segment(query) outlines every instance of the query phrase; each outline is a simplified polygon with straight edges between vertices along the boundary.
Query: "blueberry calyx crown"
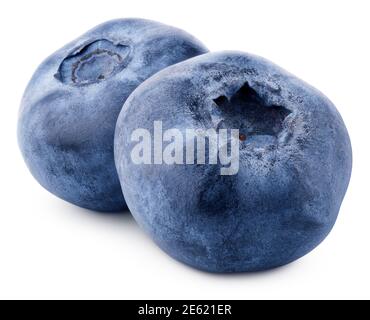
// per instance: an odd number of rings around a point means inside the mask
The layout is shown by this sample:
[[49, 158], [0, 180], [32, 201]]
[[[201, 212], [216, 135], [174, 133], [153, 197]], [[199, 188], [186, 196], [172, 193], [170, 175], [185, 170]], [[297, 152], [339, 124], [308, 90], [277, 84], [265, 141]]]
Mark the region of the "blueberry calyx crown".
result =
[[282, 106], [276, 105], [270, 105], [249, 85], [246, 81], [229, 99], [225, 94], [213, 99], [213, 101], [224, 116], [222, 117], [229, 127], [238, 127], [241, 131], [240, 141], [245, 141], [247, 136], [255, 136], [259, 135], [266, 136], [270, 136], [277, 138], [279, 134], [283, 129], [283, 124], [287, 116], [289, 116], [292, 112], [288, 109]]
[[91, 42], [74, 51], [63, 60], [55, 77], [60, 81], [65, 84], [77, 86], [94, 84], [105, 80], [115, 75], [123, 70], [127, 65], [129, 61], [130, 46], [119, 43], [114, 43], [110, 40], [102, 39]]

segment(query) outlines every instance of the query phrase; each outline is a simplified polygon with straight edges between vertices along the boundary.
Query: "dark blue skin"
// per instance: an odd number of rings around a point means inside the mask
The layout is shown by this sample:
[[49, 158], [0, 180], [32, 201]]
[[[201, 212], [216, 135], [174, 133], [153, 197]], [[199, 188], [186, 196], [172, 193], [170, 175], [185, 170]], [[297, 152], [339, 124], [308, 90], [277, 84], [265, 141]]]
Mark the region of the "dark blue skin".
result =
[[195, 38], [181, 30], [152, 21], [139, 19], [122, 19], [107, 22], [93, 29], [47, 58], [36, 71], [25, 92], [21, 106], [18, 130], [19, 145], [29, 169], [42, 186], [60, 198], [82, 207], [98, 211], [120, 211], [127, 208], [122, 193], [114, 162], [113, 149], [114, 131], [117, 118], [125, 100], [140, 83], [161, 69], [189, 58], [205, 53], [207, 49]]
[[[161, 71], [139, 86], [126, 102], [118, 119], [115, 140], [115, 159], [124, 194], [129, 208], [137, 221], [151, 236], [159, 246], [173, 257], [189, 265], [206, 271], [223, 273], [260, 271], [284, 265], [302, 257], [316, 247], [329, 233], [335, 222], [350, 179], [352, 163], [350, 139], [342, 119], [334, 105], [319, 91], [265, 59], [240, 52], [222, 52], [208, 54], [191, 59]], [[220, 165], [137, 165], [132, 162], [130, 153], [135, 142], [130, 141], [131, 132], [137, 128], [145, 128], [152, 132], [153, 120], [162, 120], [164, 129], [177, 128], [183, 131], [187, 128], [201, 129], [218, 128], [240, 129], [240, 168], [238, 174], [231, 176], [220, 176]]]

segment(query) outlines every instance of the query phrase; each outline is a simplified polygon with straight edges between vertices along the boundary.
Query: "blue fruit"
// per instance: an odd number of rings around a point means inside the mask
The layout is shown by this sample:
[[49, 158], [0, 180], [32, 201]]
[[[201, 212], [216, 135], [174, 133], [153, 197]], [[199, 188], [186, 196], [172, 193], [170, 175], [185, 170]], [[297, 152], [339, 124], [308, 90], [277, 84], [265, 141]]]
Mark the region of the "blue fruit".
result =
[[143, 81], [158, 71], [168, 66], [206, 52], [206, 48], [192, 36], [178, 29], [155, 22], [141, 19], [123, 19], [107, 22], [93, 29], [47, 58], [36, 71], [25, 92], [21, 106], [18, 129], [19, 145], [29, 169], [42, 186], [59, 197], [84, 208], [100, 211], [118, 211], [126, 208], [114, 163], [113, 148], [114, 133], [116, 121], [123, 104], [132, 91]]
[[[265, 59], [240, 52], [223, 52], [203, 55], [162, 70], [139, 86], [126, 102], [118, 119], [115, 138], [115, 160], [127, 204], [137, 221], [152, 237], [159, 246], [173, 257], [193, 267], [212, 272], [248, 272], [269, 269], [289, 263], [310, 252], [328, 235], [335, 222], [350, 179], [352, 162], [350, 139], [342, 119], [334, 105], [319, 91]], [[174, 127], [173, 139], [162, 139], [174, 143], [180, 134], [187, 143], [186, 129], [208, 130], [239, 129], [238, 143], [239, 159], [237, 170], [228, 175], [220, 175], [223, 163], [210, 164], [211, 150], [206, 148], [205, 163], [181, 164], [181, 157], [185, 157], [187, 144], [183, 143], [183, 148], [173, 149], [174, 165], [169, 161], [154, 165], [154, 155], [158, 156], [158, 142], [153, 138], [155, 121], [162, 121], [163, 132]], [[146, 135], [131, 136], [140, 127], [150, 134], [151, 152], [145, 152], [146, 165], [133, 160], [133, 154]], [[232, 152], [232, 143], [237, 139], [228, 132], [228, 151]], [[196, 139], [195, 158], [202, 144]], [[164, 151], [169, 142], [162, 142]]]

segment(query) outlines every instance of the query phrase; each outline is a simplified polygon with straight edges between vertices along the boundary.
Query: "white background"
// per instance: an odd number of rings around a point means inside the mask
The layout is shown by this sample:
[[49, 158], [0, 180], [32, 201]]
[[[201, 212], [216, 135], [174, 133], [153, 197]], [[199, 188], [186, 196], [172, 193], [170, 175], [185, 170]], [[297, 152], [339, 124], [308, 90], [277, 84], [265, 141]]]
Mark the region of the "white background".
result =
[[[370, 210], [369, 206], [370, 126], [370, 1], [240, 1], [162, 0], [76, 1], [0, 1], [0, 116], [1, 121], [0, 132], [0, 298], [52, 298], [173, 299], [182, 298], [233, 299], [370, 298]], [[288, 266], [264, 273], [237, 275], [214, 275], [196, 271], [173, 260], [156, 247], [138, 227], [130, 215], [104, 215], [81, 209], [56, 198], [40, 187], [28, 172], [17, 147], [16, 134], [17, 111], [23, 91], [35, 68], [45, 57], [99, 23], [118, 17], [141, 17], [156, 20], [185, 29], [202, 41], [212, 50], [242, 50], [264, 56], [320, 89], [336, 104], [346, 123], [352, 139], [354, 158], [353, 176], [335, 228], [325, 242], [307, 256]]]

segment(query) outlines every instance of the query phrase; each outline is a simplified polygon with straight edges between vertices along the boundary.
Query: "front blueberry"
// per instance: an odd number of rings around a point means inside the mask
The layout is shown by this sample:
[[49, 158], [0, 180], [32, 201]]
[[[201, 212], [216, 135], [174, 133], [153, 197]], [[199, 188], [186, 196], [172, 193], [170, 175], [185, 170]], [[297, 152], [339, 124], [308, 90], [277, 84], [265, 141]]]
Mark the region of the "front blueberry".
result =
[[123, 19], [107, 22], [93, 29], [47, 58], [36, 71], [25, 92], [21, 106], [18, 129], [19, 144], [25, 160], [31, 172], [44, 188], [63, 199], [82, 207], [99, 211], [119, 211], [126, 208], [114, 163], [113, 144], [115, 126], [118, 115], [126, 99], [139, 84], [158, 71], [168, 66], [206, 52], [206, 48], [194, 38], [181, 30], [151, 21], [139, 19]]
[[328, 235], [334, 224], [350, 179], [352, 160], [350, 140], [345, 126], [335, 106], [320, 92], [267, 60], [249, 54], [234, 52], [223, 52], [200, 56], [162, 70], [139, 86], [126, 102], [118, 119], [115, 138], [115, 160], [127, 204], [137, 221], [167, 253], [179, 260], [199, 269], [214, 272], [234, 272], [257, 271], [277, 267], [298, 259], [313, 249]]

